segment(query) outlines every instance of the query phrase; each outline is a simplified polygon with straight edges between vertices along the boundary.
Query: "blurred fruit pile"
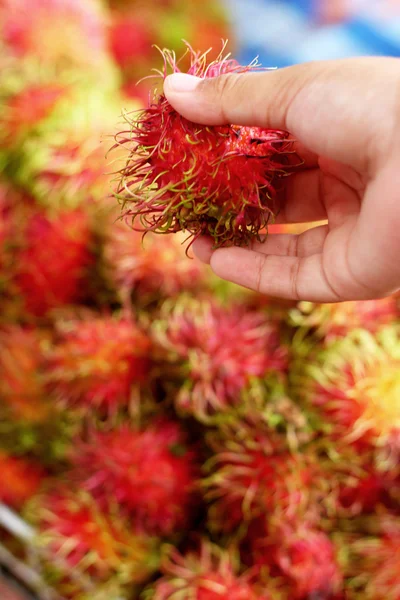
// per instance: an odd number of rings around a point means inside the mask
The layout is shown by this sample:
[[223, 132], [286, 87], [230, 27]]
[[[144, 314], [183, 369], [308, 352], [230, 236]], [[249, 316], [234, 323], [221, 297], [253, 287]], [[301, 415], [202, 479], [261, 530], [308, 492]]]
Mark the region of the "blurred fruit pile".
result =
[[354, 600], [400, 600], [400, 324], [397, 298], [339, 305], [283, 304], [218, 281], [205, 268], [187, 257], [179, 236], [142, 236], [117, 219], [118, 211], [110, 199], [113, 165], [106, 157], [122, 109], [134, 109], [140, 95], [132, 83], [160, 64], [150, 45], [177, 47], [184, 37], [196, 48], [219, 47], [228, 27], [218, 3], [174, 0], [112, 2], [108, 7], [92, 0], [0, 0], [0, 505], [0, 558], [11, 570], [14, 556], [18, 575], [42, 598], [92, 600]]

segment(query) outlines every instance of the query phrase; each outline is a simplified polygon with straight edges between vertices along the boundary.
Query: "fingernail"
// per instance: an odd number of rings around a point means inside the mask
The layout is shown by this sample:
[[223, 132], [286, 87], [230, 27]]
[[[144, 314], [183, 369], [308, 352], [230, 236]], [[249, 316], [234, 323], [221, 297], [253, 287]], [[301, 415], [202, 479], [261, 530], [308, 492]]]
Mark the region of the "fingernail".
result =
[[197, 77], [183, 73], [176, 73], [171, 75], [170, 75], [165, 79], [164, 86], [167, 91], [171, 91], [181, 93], [185, 93], [194, 91], [198, 85], [201, 79]]

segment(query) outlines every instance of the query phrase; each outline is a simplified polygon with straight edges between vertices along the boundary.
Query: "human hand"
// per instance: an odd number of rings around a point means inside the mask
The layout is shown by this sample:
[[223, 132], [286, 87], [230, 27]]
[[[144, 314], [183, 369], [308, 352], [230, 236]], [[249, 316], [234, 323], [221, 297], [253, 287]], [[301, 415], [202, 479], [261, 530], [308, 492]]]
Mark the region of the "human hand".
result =
[[269, 234], [265, 243], [254, 243], [250, 249], [235, 247], [212, 250], [211, 240], [203, 238], [195, 242], [194, 251], [201, 260], [208, 262], [215, 273], [222, 278], [269, 295], [290, 299], [323, 302], [378, 298], [392, 293], [400, 288], [400, 60], [388, 58], [359, 58], [343, 60], [308, 63], [275, 71], [224, 75], [216, 78], [200, 80], [185, 74], [175, 74], [166, 78], [164, 85], [166, 97], [174, 108], [191, 121], [209, 125], [235, 124], [257, 126], [287, 130], [299, 141], [298, 153], [304, 158], [304, 168], [288, 179], [283, 208], [279, 218], [280, 223], [296, 223], [326, 220], [329, 224], [315, 227], [299, 235]]

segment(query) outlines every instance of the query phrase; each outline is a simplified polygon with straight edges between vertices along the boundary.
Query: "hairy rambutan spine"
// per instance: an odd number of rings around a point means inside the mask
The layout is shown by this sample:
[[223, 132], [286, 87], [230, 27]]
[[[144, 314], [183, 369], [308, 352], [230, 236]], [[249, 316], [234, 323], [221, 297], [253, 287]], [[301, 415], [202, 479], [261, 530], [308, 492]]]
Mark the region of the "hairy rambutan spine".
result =
[[235, 438], [225, 438], [218, 433], [209, 436], [208, 441], [215, 453], [205, 466], [205, 471], [210, 474], [203, 480], [206, 498], [210, 502], [209, 521], [212, 530], [238, 533], [261, 515], [266, 515], [269, 523], [276, 525], [283, 519], [287, 522], [295, 522], [306, 517], [311, 520], [318, 518], [322, 508], [321, 501], [330, 491], [320, 471], [317, 456], [310, 452], [294, 453], [274, 447], [274, 440], [263, 432], [260, 436], [255, 430], [253, 437]]
[[260, 311], [245, 311], [239, 306], [225, 307], [212, 300], [198, 300], [182, 297], [173, 306], [171, 302], [166, 302], [162, 308], [158, 320], [154, 322], [152, 329], [155, 343], [159, 350], [161, 363], [166, 362], [165, 370], [170, 372], [170, 365], [176, 365], [175, 375], [178, 382], [184, 381], [176, 396], [175, 403], [180, 412], [194, 416], [202, 421], [207, 422], [239, 406], [246, 396], [259, 393], [262, 397], [267, 398], [265, 386], [284, 383], [288, 366], [288, 349], [281, 341], [279, 324]]
[[319, 339], [323, 340], [327, 344], [345, 336], [354, 329], [366, 329], [373, 334], [386, 325], [396, 321], [399, 313], [396, 303], [396, 298], [393, 296], [388, 298], [366, 301], [347, 302], [336, 304], [325, 304], [319, 305], [308, 302], [300, 302], [298, 306], [290, 311], [290, 320], [291, 324], [301, 329], [303, 333], [311, 332]]
[[76, 447], [72, 453], [73, 475], [82, 487], [91, 492], [101, 506], [111, 508], [117, 502], [124, 513], [128, 515], [138, 530], [159, 535], [179, 535], [190, 523], [198, 508], [199, 498], [197, 481], [199, 476], [198, 457], [197, 453], [188, 443], [187, 437], [176, 421], [160, 419], [141, 430], [124, 425], [111, 431], [93, 432], [87, 442], [77, 442]]
[[55, 343], [47, 355], [47, 372], [46, 377], [49, 389], [66, 405], [79, 407], [85, 413], [94, 408], [102, 414], [114, 414], [122, 407], [135, 408], [140, 390], [147, 382], [149, 376], [151, 361], [150, 356], [151, 342], [145, 331], [130, 316], [118, 315], [111, 316], [93, 315], [89, 313], [81, 318], [60, 319], [56, 324], [56, 332]]
[[27, 210], [19, 247], [16, 255], [14, 269], [14, 281], [28, 314], [37, 317], [45, 317], [49, 310], [78, 302], [84, 295], [83, 290], [88, 274], [88, 270], [94, 259], [91, 246], [93, 240], [89, 215], [82, 208], [69, 211], [62, 211], [55, 215], [50, 215], [40, 210]]
[[[173, 110], [163, 94], [155, 96], [152, 104], [138, 115], [125, 114], [128, 129], [116, 136], [115, 148], [126, 146], [129, 155], [121, 172], [115, 195], [122, 205], [125, 216], [132, 217], [133, 225], [138, 217], [143, 231], [152, 231], [165, 234], [184, 230], [192, 240], [205, 233], [213, 239], [215, 247], [226, 245], [247, 245], [255, 239], [262, 240], [262, 232], [279, 211], [279, 191], [284, 177], [290, 173], [298, 162], [288, 132], [232, 125], [217, 127], [203, 127], [189, 122]], [[203, 78], [213, 77], [223, 74], [251, 71], [259, 67], [256, 62], [243, 68], [229, 56], [224, 57], [223, 50], [217, 60], [208, 63], [208, 53], [196, 53], [188, 46], [191, 63], [188, 73]], [[164, 70], [158, 73], [164, 79], [169, 71], [176, 72], [180, 70], [173, 52], [163, 50]]]
[[400, 331], [397, 324], [392, 324], [381, 329], [375, 336], [365, 330], [357, 330], [322, 350], [304, 367], [299, 362], [299, 367], [292, 374], [293, 390], [305, 401], [307, 406], [315, 410], [317, 427], [326, 434], [326, 441], [338, 440], [365, 450], [395, 444], [392, 449], [396, 450], [398, 435], [394, 435], [400, 430]]
[[149, 589], [144, 597], [148, 600], [185, 600], [189, 598], [195, 598], [199, 600], [273, 600], [266, 588], [255, 583], [254, 573], [250, 571], [240, 575], [240, 560], [233, 550], [224, 550], [206, 540], [201, 540], [199, 549], [181, 555], [176, 548], [171, 547], [167, 553], [162, 563], [162, 569], [163, 577], [154, 583], [153, 588]]
[[159, 566], [159, 539], [142, 533], [137, 533], [129, 522], [115, 510], [111, 513], [102, 511], [90, 495], [80, 490], [67, 489], [63, 484], [52, 482], [49, 486], [49, 490], [34, 498], [26, 510], [26, 517], [36, 526], [38, 533], [35, 543], [38, 556], [43, 560], [48, 573], [60, 592], [71, 598], [84, 597], [94, 597], [101, 592], [103, 586], [110, 586], [113, 591], [108, 597], [120, 597], [125, 586], [132, 592], [132, 586], [144, 583]]
[[199, 262], [187, 260], [180, 236], [157, 236], [149, 233], [144, 240], [139, 232], [133, 231], [125, 221], [119, 220], [109, 224], [106, 230], [103, 252], [103, 266], [104, 276], [116, 290], [121, 301], [125, 304], [130, 304], [132, 298], [142, 305], [160, 298], [169, 298], [187, 290], [192, 290], [200, 289], [205, 279], [204, 270]]
[[289, 590], [288, 598], [292, 600], [307, 600], [314, 597], [319, 598], [336, 599], [343, 590], [343, 577], [336, 556], [336, 548], [327, 535], [305, 521], [300, 521], [294, 525], [286, 523], [284, 518], [271, 532], [258, 520], [251, 527], [245, 544], [250, 548], [251, 560], [258, 570], [260, 579], [269, 581], [271, 576], [284, 581]]

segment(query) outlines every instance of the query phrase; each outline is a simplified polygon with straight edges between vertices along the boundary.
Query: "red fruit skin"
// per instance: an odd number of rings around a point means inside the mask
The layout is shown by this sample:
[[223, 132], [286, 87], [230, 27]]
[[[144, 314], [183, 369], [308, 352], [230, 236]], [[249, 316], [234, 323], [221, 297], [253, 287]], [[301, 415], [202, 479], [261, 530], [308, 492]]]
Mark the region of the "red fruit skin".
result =
[[60, 322], [57, 329], [58, 337], [54, 348], [48, 359], [48, 376], [50, 389], [54, 391], [68, 404], [72, 406], [76, 404], [86, 410], [97, 409], [113, 414], [120, 406], [128, 406], [131, 400], [134, 386], [143, 386], [147, 381], [151, 364], [150, 357], [150, 341], [146, 334], [129, 318], [100, 317]]
[[1, 474], [0, 483], [0, 501], [17, 510], [21, 509], [26, 502], [36, 494], [46, 475], [44, 469], [38, 464], [24, 458], [12, 456], [1, 450], [0, 451], [0, 470]]
[[197, 600], [273, 600], [265, 587], [254, 584], [254, 574], [250, 571], [239, 576], [239, 565], [237, 559], [230, 552], [212, 545], [209, 541], [203, 540], [198, 550], [181, 555], [176, 548], [172, 548], [162, 564], [163, 577], [155, 583], [151, 597], [155, 600], [171, 600], [175, 598], [193, 598]]
[[398, 600], [400, 596], [400, 523], [397, 517], [389, 515], [389, 519], [385, 519], [385, 515], [378, 522], [381, 526], [381, 535], [377, 537], [368, 537], [360, 538], [354, 545], [354, 566], [356, 571], [361, 571], [365, 582], [360, 597], [370, 600]]
[[385, 325], [395, 322], [398, 318], [398, 309], [396, 303], [396, 298], [393, 296], [388, 298], [366, 301], [346, 302], [335, 304], [316, 305], [311, 303], [299, 303], [298, 307], [292, 311], [291, 317], [294, 325], [309, 329], [327, 345], [345, 336], [354, 329], [365, 329], [375, 334]]
[[75, 202], [74, 206], [78, 205], [80, 199], [80, 205], [89, 203], [100, 196], [103, 197], [108, 183], [106, 172], [108, 168], [103, 149], [100, 145], [93, 148], [92, 140], [85, 146], [84, 139], [76, 140], [70, 139], [66, 144], [49, 148], [49, 155], [46, 164], [42, 164], [40, 169], [34, 175], [34, 188], [31, 192], [37, 195], [40, 200], [43, 196], [48, 200], [56, 202], [61, 198]]
[[152, 44], [153, 42], [151, 28], [134, 16], [118, 15], [113, 20], [109, 32], [109, 44], [111, 53], [118, 64], [124, 70], [134, 67], [137, 62], [145, 59], [149, 59], [152, 55]]
[[260, 515], [267, 515], [270, 523], [279, 523], [281, 519], [291, 522], [309, 515], [318, 515], [321, 494], [318, 468], [314, 460], [306, 455], [293, 455], [288, 452], [272, 455], [262, 451], [243, 448], [241, 454], [233, 447], [227, 446], [224, 450], [222, 446], [215, 456], [213, 472], [205, 482], [208, 497], [214, 501], [209, 513], [210, 524], [212, 528], [218, 531], [233, 532], [245, 523], [250, 523]]
[[92, 498], [81, 491], [71, 490], [57, 482], [52, 489], [39, 496], [30, 508], [30, 515], [36, 525], [41, 540], [41, 547], [45, 549], [45, 555], [50, 564], [53, 562], [61, 577], [60, 584], [66, 586], [68, 597], [75, 598], [79, 597], [78, 591], [85, 586], [85, 578], [89, 577], [89, 583], [97, 584], [111, 581], [116, 576], [126, 583], [128, 578], [129, 585], [145, 582], [158, 565], [156, 548], [159, 541], [135, 532], [129, 522], [122, 519], [117, 510], [110, 514], [102, 512]]
[[[133, 220], [140, 219], [140, 229], [162, 233], [185, 231], [193, 240], [203, 233], [213, 238], [215, 247], [226, 245], [247, 245], [254, 239], [262, 239], [261, 233], [278, 212], [281, 200], [280, 195], [284, 176], [288, 175], [299, 162], [287, 132], [231, 125], [220, 127], [201, 127], [188, 121], [175, 112], [164, 96], [155, 97], [153, 103], [137, 117], [126, 116], [130, 134], [124, 131], [116, 136], [116, 148], [125, 146], [129, 153], [116, 192], [116, 197], [126, 205], [125, 215]], [[222, 58], [207, 65], [207, 55], [201, 56], [190, 49], [191, 63], [188, 73], [204, 78], [230, 72], [243, 72], [254, 67], [240, 67], [236, 61]], [[167, 76], [167, 64], [174, 73], [179, 71], [173, 53], [164, 50], [165, 67], [163, 76]]]
[[[88, 62], [96, 61], [99, 55], [104, 54], [106, 47], [106, 32], [105, 23], [97, 2], [89, 0], [83, 3], [79, 0], [32, 0], [28, 12], [25, 0], [3, 0], [0, 6], [0, 32], [8, 49], [12, 51], [17, 57], [37, 57], [45, 64], [57, 64], [69, 61], [73, 64], [81, 66]], [[58, 35], [61, 30], [64, 35]]]
[[90, 250], [92, 237], [88, 215], [83, 211], [79, 209], [69, 212], [61, 212], [53, 220], [39, 212], [30, 216], [24, 230], [24, 246], [17, 255], [16, 266], [17, 270], [16, 283], [25, 305], [27, 312], [37, 317], [43, 317], [51, 309], [77, 302], [82, 298], [86, 276], [86, 271], [93, 262], [93, 257]]
[[53, 84], [45, 85], [31, 85], [18, 94], [10, 98], [7, 105], [5, 119], [0, 119], [0, 141], [1, 145], [10, 145], [18, 139], [20, 135], [27, 132], [49, 116], [59, 100], [61, 99], [65, 92], [63, 87]]
[[396, 431], [400, 430], [400, 414], [398, 409], [400, 396], [400, 357], [398, 352], [400, 330], [396, 322], [382, 328], [374, 335], [364, 329], [357, 329], [332, 344], [325, 347], [316, 355], [315, 362], [310, 361], [304, 370], [308, 373], [309, 379], [297, 375], [292, 378], [296, 383], [298, 393], [316, 410], [316, 414], [326, 442], [335, 442], [353, 447], [356, 451], [365, 453], [374, 450], [385, 448], [387, 452], [398, 452]]
[[196, 481], [199, 474], [196, 452], [186, 445], [186, 439], [177, 423], [170, 421], [160, 421], [141, 431], [136, 431], [123, 426], [112, 431], [94, 433], [90, 441], [85, 444], [81, 443], [73, 458], [76, 480], [95, 497], [103, 507], [116, 500], [122, 508], [130, 517], [138, 528], [155, 535], [171, 535], [184, 530], [189, 526], [197, 505]]
[[170, 236], [156, 236], [150, 233], [143, 238], [142, 234], [133, 230], [123, 221], [116, 221], [110, 225], [105, 242], [103, 251], [108, 276], [113, 282], [123, 300], [127, 301], [133, 292], [136, 297], [136, 301], [141, 303], [150, 299], [175, 296], [186, 290], [193, 290], [200, 287], [205, 278], [203, 266], [196, 260], [188, 260], [186, 256], [180, 240]]
[[319, 531], [302, 519], [292, 524], [286, 523], [284, 517], [275, 527], [269, 528], [268, 523], [268, 517], [263, 516], [251, 523], [242, 545], [243, 549], [245, 562], [251, 564], [257, 569], [261, 581], [268, 580], [271, 576], [279, 580], [283, 579], [289, 591], [287, 596], [292, 600], [308, 600], [315, 597], [328, 600], [339, 599], [343, 591], [343, 577], [336, 559], [336, 549], [325, 533]]
[[216, 413], [226, 411], [240, 403], [242, 394], [251, 384], [254, 379], [268, 379], [269, 377], [284, 381], [288, 365], [288, 352], [286, 347], [281, 344], [279, 325], [271, 321], [261, 312], [244, 312], [240, 307], [224, 308], [212, 302], [184, 301], [169, 311], [168, 304], [160, 322], [154, 323], [154, 338], [167, 355], [167, 360], [180, 364], [184, 370], [187, 381], [176, 397], [176, 405], [183, 413], [192, 414], [201, 420], [206, 421]]
[[23, 421], [27, 423], [39, 423], [44, 421], [49, 417], [50, 406], [47, 400], [43, 374], [44, 365], [43, 350], [41, 344], [46, 336], [37, 330], [24, 329], [17, 326], [6, 326], [0, 330], [0, 405], [12, 421]]
[[342, 577], [335, 559], [334, 547], [327, 536], [323, 533], [304, 530], [287, 534], [277, 548], [275, 556], [276, 563], [284, 576], [288, 577], [292, 584], [293, 598], [300, 600], [306, 600], [313, 596], [324, 598], [334, 598], [342, 586]]

